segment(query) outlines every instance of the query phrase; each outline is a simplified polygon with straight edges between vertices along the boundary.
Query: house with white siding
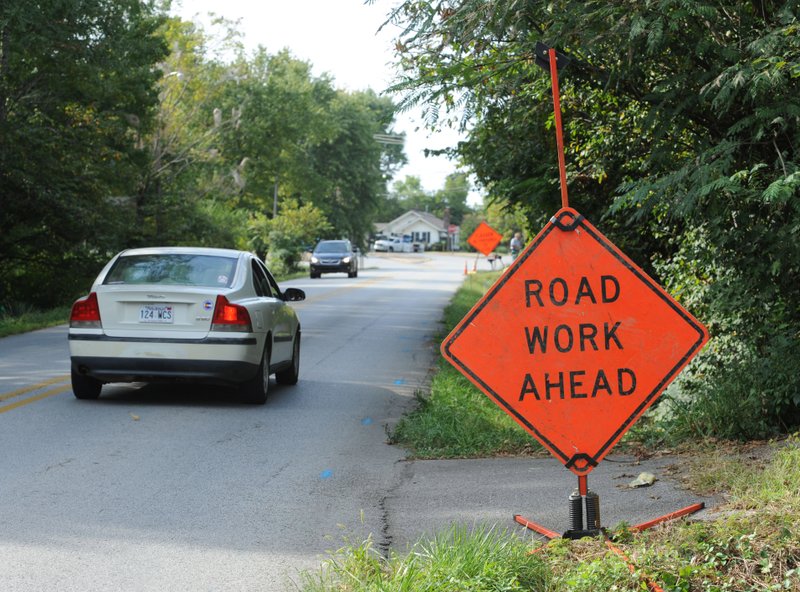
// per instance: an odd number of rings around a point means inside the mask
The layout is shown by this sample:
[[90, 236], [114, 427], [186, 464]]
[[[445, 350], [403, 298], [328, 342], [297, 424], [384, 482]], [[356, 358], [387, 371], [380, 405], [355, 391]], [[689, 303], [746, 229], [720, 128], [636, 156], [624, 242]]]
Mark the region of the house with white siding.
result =
[[411, 242], [417, 245], [421, 245], [426, 250], [431, 248], [435, 245], [446, 244], [445, 248], [458, 244], [458, 226], [448, 224], [443, 220], [429, 213], [415, 210], [411, 210], [387, 223], [380, 223], [375, 225], [378, 234], [388, 237], [398, 236], [403, 237], [411, 237]]

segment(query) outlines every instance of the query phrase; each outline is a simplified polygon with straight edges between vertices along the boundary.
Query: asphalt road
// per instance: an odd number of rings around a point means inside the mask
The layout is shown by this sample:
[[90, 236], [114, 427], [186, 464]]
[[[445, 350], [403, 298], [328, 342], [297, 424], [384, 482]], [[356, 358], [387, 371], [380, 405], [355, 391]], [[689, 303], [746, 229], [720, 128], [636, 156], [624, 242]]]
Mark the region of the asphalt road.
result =
[[[423, 535], [436, 533], [452, 524], [486, 524], [525, 532], [510, 519], [517, 512], [558, 532], [567, 528], [566, 498], [575, 485], [575, 477], [553, 459], [495, 459], [448, 461], [406, 461], [404, 451], [386, 444], [386, 428], [413, 406], [415, 391], [425, 388], [439, 346], [435, 341], [443, 308], [463, 280], [465, 258], [414, 254], [368, 257], [356, 280], [340, 274], [286, 283], [307, 290], [308, 299], [296, 306], [304, 329], [300, 383], [293, 387], [273, 385], [265, 407], [234, 403], [224, 389], [142, 385], [105, 387], [99, 401], [77, 401], [69, 391], [66, 329], [61, 327], [0, 340], [0, 586], [4, 591], [215, 590], [295, 590], [301, 570], [316, 570], [328, 552], [371, 536], [377, 548], [403, 550]], [[601, 515], [605, 525], [641, 522], [698, 500], [677, 488], [665, 471], [672, 458], [643, 464], [613, 455], [591, 474], [588, 484], [601, 495]], [[652, 488], [631, 490], [623, 486], [643, 469], [656, 473], [659, 479]]]

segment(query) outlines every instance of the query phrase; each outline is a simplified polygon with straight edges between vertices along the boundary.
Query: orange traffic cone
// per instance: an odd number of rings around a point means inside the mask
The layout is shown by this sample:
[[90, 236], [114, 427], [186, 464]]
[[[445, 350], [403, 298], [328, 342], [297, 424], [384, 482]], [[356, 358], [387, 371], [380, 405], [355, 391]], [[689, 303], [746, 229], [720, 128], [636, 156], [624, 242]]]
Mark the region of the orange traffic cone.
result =
[[468, 275], [468, 271], [467, 262], [465, 261], [464, 271], [464, 275]]

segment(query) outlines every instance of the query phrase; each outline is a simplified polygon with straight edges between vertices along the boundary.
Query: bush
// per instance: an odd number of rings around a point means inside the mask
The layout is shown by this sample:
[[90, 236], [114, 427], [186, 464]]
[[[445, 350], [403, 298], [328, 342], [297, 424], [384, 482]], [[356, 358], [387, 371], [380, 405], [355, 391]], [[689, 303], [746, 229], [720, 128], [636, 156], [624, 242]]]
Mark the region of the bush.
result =
[[799, 423], [800, 393], [797, 389], [797, 377], [800, 373], [800, 343], [786, 335], [777, 334], [758, 351], [754, 345], [735, 335], [728, 335], [715, 338], [683, 378], [667, 393], [671, 414], [666, 417], [667, 431], [680, 439], [698, 436], [740, 440], [767, 439], [789, 431]]
[[265, 261], [272, 272], [277, 275], [287, 275], [297, 270], [307, 245], [313, 244], [330, 230], [331, 226], [320, 209], [311, 204], [301, 205], [297, 200], [287, 199], [282, 205], [280, 212], [276, 217], [269, 219], [262, 214], [255, 214], [249, 223], [250, 248], [261, 255], [266, 252]]

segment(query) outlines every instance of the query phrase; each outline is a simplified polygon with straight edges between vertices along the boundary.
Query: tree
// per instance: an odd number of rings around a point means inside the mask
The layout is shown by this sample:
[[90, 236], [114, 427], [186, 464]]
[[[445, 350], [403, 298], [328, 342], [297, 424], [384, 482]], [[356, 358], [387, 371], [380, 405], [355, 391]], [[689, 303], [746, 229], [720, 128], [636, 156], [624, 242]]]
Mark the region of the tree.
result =
[[0, 7], [0, 229], [0, 302], [8, 302], [13, 292], [40, 306], [76, 293], [109, 250], [118, 248], [118, 235], [127, 222], [119, 197], [132, 194], [145, 152], [132, 140], [150, 126], [157, 101], [157, 64], [166, 54], [166, 46], [156, 32], [163, 18], [151, 2], [136, 0], [35, 3], [7, 0]]
[[[245, 235], [246, 212], [235, 210], [234, 201], [238, 194], [237, 175], [241, 163], [226, 161], [221, 152], [224, 133], [240, 125], [242, 108], [233, 106], [223, 111], [225, 93], [231, 79], [236, 79], [236, 66], [224, 63], [209, 55], [209, 41], [204, 32], [191, 23], [173, 17], [164, 23], [161, 32], [171, 49], [170, 54], [161, 65], [163, 75], [159, 82], [159, 105], [153, 128], [140, 139], [149, 156], [142, 168], [134, 202], [136, 224], [131, 226], [127, 245], [182, 244], [232, 246]], [[227, 28], [226, 43], [221, 47], [234, 51], [242, 49], [229, 23], [221, 22]]]
[[373, 91], [349, 92], [339, 91], [329, 106], [329, 115], [333, 121], [334, 133], [330, 139], [314, 147], [311, 151], [315, 172], [325, 180], [321, 192], [309, 197], [326, 215], [332, 226], [332, 236], [346, 236], [362, 248], [366, 248], [366, 242], [378, 215], [381, 198], [386, 194], [386, 184], [393, 174], [406, 160], [399, 145], [387, 144], [376, 141], [376, 136], [395, 135], [391, 127], [394, 119], [395, 107], [390, 99], [377, 96]]
[[445, 180], [443, 188], [439, 190], [435, 193], [434, 199], [437, 203], [443, 217], [445, 209], [448, 213], [450, 223], [456, 224], [460, 224], [464, 216], [472, 210], [467, 203], [470, 188], [467, 174], [462, 172], [456, 172], [448, 175]]
[[469, 182], [465, 173], [452, 173], [446, 178], [442, 188], [432, 192], [425, 190], [419, 177], [411, 175], [394, 182], [385, 205], [382, 209], [384, 220], [390, 220], [409, 210], [415, 210], [432, 214], [440, 218], [449, 217], [449, 221], [454, 224], [460, 224], [464, 216], [472, 210], [467, 203], [467, 199], [469, 191]]
[[400, 146], [381, 144], [374, 139], [376, 135], [391, 135], [395, 109], [391, 100], [369, 91], [349, 92], [335, 90], [329, 76], [312, 77], [310, 64], [294, 58], [285, 49], [272, 57], [261, 47], [251, 59], [240, 53], [236, 62], [237, 76], [222, 98], [223, 110], [241, 108], [240, 122], [223, 132], [222, 158], [233, 164], [239, 191], [235, 201], [236, 207], [257, 212], [280, 213], [280, 203], [289, 198], [316, 205], [331, 223], [331, 234], [350, 237], [357, 244], [362, 244], [370, 229], [388, 178], [404, 160]]
[[426, 191], [422, 185], [421, 177], [410, 175], [403, 179], [395, 181], [392, 186], [389, 196], [390, 203], [392, 202], [397, 205], [391, 211], [397, 215], [412, 209], [437, 215], [440, 205], [432, 194]]

